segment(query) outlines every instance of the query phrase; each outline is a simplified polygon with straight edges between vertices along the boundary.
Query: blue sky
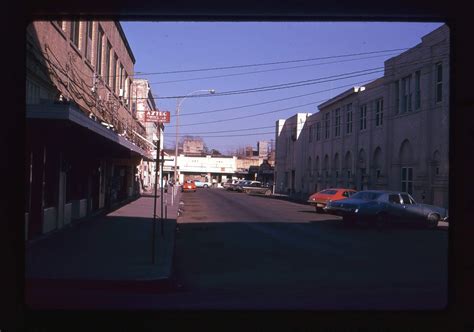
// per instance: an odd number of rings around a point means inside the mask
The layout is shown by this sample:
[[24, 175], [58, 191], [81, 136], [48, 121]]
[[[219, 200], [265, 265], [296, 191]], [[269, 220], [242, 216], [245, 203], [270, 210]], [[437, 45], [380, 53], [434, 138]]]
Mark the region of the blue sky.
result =
[[[168, 74], [149, 74], [163, 72], [221, 67], [307, 59], [407, 48], [412, 47], [421, 42], [420, 38], [443, 24], [436, 23], [310, 22], [120, 22], [136, 59], [135, 69], [137, 77], [149, 79], [155, 97], [181, 96], [200, 89], [214, 89], [218, 92], [238, 90], [313, 79], [373, 68], [382, 67], [385, 60], [403, 51], [398, 51], [265, 66], [259, 66], [235, 69]], [[213, 148], [225, 153], [247, 145], [256, 146], [257, 141], [274, 139], [275, 123], [277, 119], [285, 119], [299, 112], [316, 113], [318, 104], [346, 90], [352, 85], [380, 77], [383, 73], [375, 73], [326, 83], [255, 93], [185, 99], [182, 104], [179, 122], [179, 133], [203, 137], [209, 148]], [[157, 108], [171, 112], [171, 123], [165, 127], [165, 146], [174, 147], [176, 99], [155, 99]], [[321, 91], [326, 91], [303, 97], [261, 105], [217, 112], [200, 113], [258, 103]], [[258, 71], [298, 66], [297, 68], [254, 73]], [[282, 111], [277, 110], [311, 103], [315, 104]], [[213, 78], [207, 77], [240, 73], [241, 75]], [[275, 111], [269, 114], [258, 116], [254, 114]], [[196, 123], [218, 121], [214, 123], [197, 124]], [[229, 118], [247, 117], [235, 120]]]

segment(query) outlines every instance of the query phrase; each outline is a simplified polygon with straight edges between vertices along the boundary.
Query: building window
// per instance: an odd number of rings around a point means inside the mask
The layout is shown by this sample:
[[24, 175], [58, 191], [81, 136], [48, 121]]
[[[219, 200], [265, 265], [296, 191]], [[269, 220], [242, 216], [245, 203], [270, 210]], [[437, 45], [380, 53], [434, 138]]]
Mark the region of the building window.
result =
[[104, 34], [103, 29], [99, 27], [98, 33], [97, 44], [97, 48], [96, 66], [97, 74], [102, 76], [102, 53]]
[[63, 30], [64, 30], [63, 25], [63, 21], [59, 20], [60, 21], [55, 21], [58, 26]]
[[399, 81], [396, 81], [395, 84], [395, 90], [396, 102], [395, 106], [396, 112], [398, 115], [401, 111], [400, 106], [400, 85]]
[[412, 111], [412, 103], [411, 82], [411, 76], [408, 76], [402, 79], [402, 94], [403, 92], [402, 101], [402, 113], [408, 112]]
[[313, 135], [313, 126], [310, 126], [309, 129], [309, 143], [313, 142], [312, 141]]
[[328, 111], [325, 115], [325, 139], [328, 139], [330, 136], [330, 114]]
[[79, 34], [80, 22], [75, 21], [71, 21], [70, 39], [75, 46], [79, 48]]
[[401, 181], [402, 189], [401, 187], [402, 192], [406, 192], [410, 194], [414, 193], [413, 192], [413, 168], [411, 167], [402, 167], [401, 172]]
[[347, 170], [347, 179], [350, 179], [351, 177], [351, 170]]
[[440, 63], [436, 64], [436, 102], [441, 102], [442, 100], [442, 79], [443, 81], [442, 72], [442, 65], [443, 64]]
[[105, 76], [105, 80], [110, 87], [110, 67], [110, 63], [111, 47], [110, 42], [107, 41], [106, 47], [105, 58], [105, 65], [104, 69], [107, 76], [106, 78]]
[[366, 123], [367, 117], [367, 105], [362, 105], [360, 108], [360, 130], [364, 130], [366, 129], [367, 121]]
[[348, 104], [347, 106], [346, 121], [346, 134], [351, 134], [352, 132], [352, 104]]
[[421, 82], [421, 75], [420, 71], [416, 71], [415, 74], [415, 110], [416, 110], [420, 109], [421, 105]]
[[86, 59], [90, 61], [91, 61], [92, 49], [92, 23], [91, 21], [87, 21], [86, 24], [86, 30], [85, 47]]
[[116, 70], [118, 57], [114, 54], [112, 59], [111, 72], [111, 76], [110, 85], [113, 91], [116, 92]]
[[318, 122], [316, 124], [316, 141], [320, 141], [321, 135], [321, 124], [322, 123]]
[[436, 175], [439, 175], [440, 168], [438, 167], [436, 167], [435, 172]]
[[335, 137], [339, 137], [340, 135], [341, 118], [340, 115], [340, 109], [337, 109], [333, 112], [335, 112]]
[[119, 88], [122, 89], [124, 88], [124, 68], [122, 64], [120, 66], [119, 77], [120, 79], [119, 84]]
[[383, 124], [383, 98], [379, 98], [375, 103], [376, 109], [376, 126], [382, 126]]
[[379, 179], [381, 175], [381, 170], [380, 169], [376, 169], [376, 178]]

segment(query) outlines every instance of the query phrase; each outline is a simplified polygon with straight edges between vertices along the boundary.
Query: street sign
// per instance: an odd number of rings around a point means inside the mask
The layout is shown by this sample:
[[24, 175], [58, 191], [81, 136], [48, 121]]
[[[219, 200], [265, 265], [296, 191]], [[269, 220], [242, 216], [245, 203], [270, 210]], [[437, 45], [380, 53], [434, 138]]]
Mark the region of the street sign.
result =
[[145, 122], [155, 122], [166, 123], [170, 123], [170, 112], [168, 111], [163, 111], [149, 110], [145, 112]]

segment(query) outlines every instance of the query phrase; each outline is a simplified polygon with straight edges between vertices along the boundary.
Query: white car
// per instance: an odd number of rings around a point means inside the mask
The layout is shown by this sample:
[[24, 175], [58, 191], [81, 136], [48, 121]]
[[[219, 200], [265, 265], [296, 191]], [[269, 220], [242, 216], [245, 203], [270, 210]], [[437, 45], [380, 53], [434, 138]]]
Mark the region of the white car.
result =
[[207, 188], [212, 187], [212, 183], [210, 182], [206, 182], [195, 180], [197, 181], [194, 181], [195, 184], [197, 188]]

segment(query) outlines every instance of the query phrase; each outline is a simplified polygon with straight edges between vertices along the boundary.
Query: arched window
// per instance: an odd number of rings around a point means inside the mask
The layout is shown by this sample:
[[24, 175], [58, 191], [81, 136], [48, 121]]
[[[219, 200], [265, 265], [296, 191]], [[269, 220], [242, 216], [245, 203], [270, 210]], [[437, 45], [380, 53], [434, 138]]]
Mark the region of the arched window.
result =
[[339, 177], [340, 163], [339, 159], [339, 155], [337, 152], [334, 157], [333, 170], [334, 168], [334, 175], [336, 179], [336, 181]]
[[374, 151], [372, 167], [374, 174], [375, 179], [379, 179], [381, 177], [383, 165], [382, 167], [382, 160], [383, 162], [382, 155], [382, 151], [380, 147], [377, 147]]
[[399, 155], [401, 175], [401, 191], [411, 194], [413, 193], [413, 181], [414, 177], [413, 166], [413, 151], [409, 140], [405, 139], [402, 143], [400, 147]]

